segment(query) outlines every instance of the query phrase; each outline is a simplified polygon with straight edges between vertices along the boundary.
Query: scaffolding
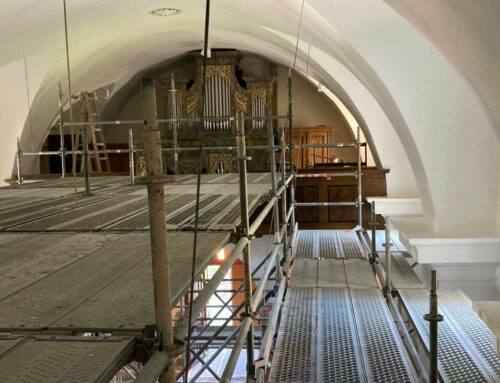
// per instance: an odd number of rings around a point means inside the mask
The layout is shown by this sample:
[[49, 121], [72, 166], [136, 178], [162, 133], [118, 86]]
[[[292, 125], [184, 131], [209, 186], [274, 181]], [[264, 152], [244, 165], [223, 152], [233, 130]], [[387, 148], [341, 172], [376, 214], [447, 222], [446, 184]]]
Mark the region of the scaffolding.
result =
[[[162, 152], [174, 152], [174, 168], [178, 170], [178, 153], [182, 151], [200, 151], [194, 147], [179, 147], [174, 135], [173, 147], [161, 148], [159, 124], [168, 124], [174, 128], [181, 122], [201, 122], [200, 118], [178, 118], [174, 113], [170, 119], [156, 119], [154, 80], [143, 80], [142, 89], [145, 118], [135, 120], [99, 121], [99, 125], [145, 125], [145, 148], [135, 148], [132, 129], [128, 129], [128, 149], [102, 150], [96, 154], [128, 153], [130, 184], [147, 184], [150, 204], [153, 271], [156, 291], [163, 291], [155, 303], [157, 318], [154, 351], [137, 377], [137, 382], [154, 382], [164, 370], [162, 381], [183, 381], [188, 360], [196, 361], [196, 369], [189, 378], [189, 382], [195, 382], [198, 377], [207, 371], [218, 381], [229, 382], [232, 376], [242, 349], [246, 343], [247, 365], [247, 375], [263, 382], [271, 362], [271, 352], [277, 329], [299, 225], [295, 221], [295, 208], [302, 206], [355, 206], [358, 210], [358, 228], [362, 229], [362, 157], [361, 148], [367, 144], [361, 142], [359, 127], [354, 143], [346, 143], [294, 145], [291, 134], [289, 142], [285, 142], [285, 127], [277, 129], [278, 145], [275, 144], [275, 131], [270, 122], [283, 120], [291, 133], [293, 117], [290, 92], [288, 114], [259, 117], [246, 116], [241, 112], [234, 116], [205, 119], [216, 121], [228, 121], [233, 125], [236, 136], [236, 146], [203, 147], [202, 152], [213, 150], [236, 151], [239, 177], [241, 225], [236, 229], [236, 244], [210, 279], [198, 278], [196, 296], [192, 302], [186, 302], [184, 297], [175, 305], [170, 306], [169, 298], [164, 295], [169, 289], [169, 273], [164, 266], [168, 257], [164, 244], [165, 236], [163, 202], [163, 185], [166, 181], [161, 164]], [[357, 167], [355, 171], [339, 173], [335, 176], [355, 176], [358, 184], [356, 202], [300, 203], [295, 202], [295, 181], [299, 177], [293, 163], [294, 149], [315, 148], [353, 147], [357, 149]], [[268, 151], [271, 181], [270, 199], [252, 222], [249, 218], [246, 162], [252, 159], [247, 156], [247, 149]], [[85, 127], [88, 122], [77, 122], [67, 123], [62, 120], [62, 91], [59, 95], [59, 129], [61, 148], [57, 151], [23, 152], [19, 145], [16, 154], [17, 182], [22, 184], [21, 157], [26, 156], [57, 156], [61, 158], [62, 178], [66, 177], [65, 156], [86, 154], [80, 150], [65, 150], [64, 145], [64, 127]], [[270, 212], [272, 216], [273, 246], [260, 263], [252, 270], [250, 264], [250, 245], [258, 229]], [[268, 145], [245, 146], [245, 121], [262, 120], [267, 122]], [[219, 288], [227, 273], [240, 257], [244, 262], [244, 275], [238, 288], [229, 291]], [[224, 371], [220, 376], [210, 367], [220, 354], [230, 347], [231, 351]], [[137, 177], [135, 169], [136, 157], [138, 153], [145, 155], [148, 170], [146, 177]], [[191, 345], [186, 346], [185, 339], [189, 329], [188, 306], [191, 306], [196, 323]], [[165, 322], [166, 314], [177, 308], [181, 315], [172, 322]], [[182, 355], [183, 367], [173, 376], [175, 361]], [[176, 110], [175, 82], [172, 75], [172, 109]], [[88, 161], [83, 161], [86, 185], [89, 183]], [[206, 308], [218, 309], [214, 317], [204, 314]], [[215, 307], [207, 304], [213, 296], [221, 303]], [[240, 304], [232, 304], [238, 295], [245, 296]], [[231, 293], [230, 297], [225, 299], [221, 297], [221, 293]], [[324, 173], [319, 172], [308, 176], [323, 177]], [[258, 358], [253, 357], [256, 349], [260, 350]], [[279, 153], [279, 169], [275, 159]], [[289, 73], [289, 87], [291, 87], [291, 73]], [[212, 325], [221, 321], [221, 326]], [[229, 310], [230, 315], [222, 315]], [[210, 348], [210, 356], [205, 355]]]

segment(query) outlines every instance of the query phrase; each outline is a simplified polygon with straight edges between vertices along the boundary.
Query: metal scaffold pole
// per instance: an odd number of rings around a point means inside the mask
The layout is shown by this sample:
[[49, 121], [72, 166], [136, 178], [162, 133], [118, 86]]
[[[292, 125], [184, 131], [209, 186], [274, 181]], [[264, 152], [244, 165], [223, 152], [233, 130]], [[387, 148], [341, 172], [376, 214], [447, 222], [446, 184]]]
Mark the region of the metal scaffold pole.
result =
[[[238, 154], [239, 172], [240, 194], [241, 223], [242, 235], [248, 238], [250, 225], [249, 224], [248, 198], [247, 179], [247, 165], [246, 163], [249, 158], [247, 157], [243, 113], [238, 114], [236, 123]], [[245, 315], [249, 324], [247, 336], [247, 377], [254, 376], [254, 332], [252, 320], [253, 316], [252, 307], [252, 280], [250, 242], [245, 248], [243, 253], [244, 273], [245, 305]], [[241, 327], [240, 331], [244, 330]]]
[[64, 132], [63, 109], [63, 102], [62, 98], [63, 96], [62, 89], [60, 81], [58, 85], [59, 89], [58, 96], [59, 122], [60, 144], [61, 169], [61, 178], [65, 177], [66, 170], [65, 163], [65, 153], [64, 136]]
[[142, 98], [145, 124], [144, 137], [145, 156], [147, 171], [146, 181], [148, 193], [152, 265], [154, 289], [155, 311], [156, 324], [159, 335], [161, 351], [165, 350], [169, 356], [167, 365], [160, 378], [160, 383], [175, 383], [175, 372], [174, 359], [171, 355], [174, 347], [173, 325], [172, 320], [170, 274], [167, 250], [166, 228], [162, 161], [161, 146], [161, 136], [157, 123], [156, 98], [154, 81], [150, 79], [142, 79]]
[[17, 143], [16, 158], [17, 178], [17, 182], [18, 184], [22, 184], [23, 182], [23, 178], [21, 172], [21, 160], [22, 152], [20, 148], [20, 141], [18, 136], [17, 139]]
[[376, 230], [377, 226], [376, 219], [376, 208], [375, 201], [371, 201], [371, 232], [372, 236], [371, 241], [371, 261], [374, 262], [376, 258], [377, 254], [376, 249]]
[[[178, 174], [178, 122], [172, 122], [173, 141], [174, 161], [174, 174]], [[177, 119], [177, 110], [176, 91], [175, 84], [174, 73], [171, 73], [171, 90], [170, 88], [171, 97], [172, 119]]]
[[[288, 242], [287, 237], [287, 195], [286, 190], [282, 193], [281, 203], [282, 221], [283, 229], [281, 232], [281, 240], [283, 248], [283, 256], [286, 261], [288, 257], [287, 252], [287, 246]], [[285, 146], [285, 132], [284, 127], [282, 127], [280, 133], [281, 154], [280, 159], [281, 183], [282, 187], [286, 184], [286, 167], [285, 163], [286, 159]], [[287, 270], [284, 271], [287, 272]]]
[[392, 291], [391, 282], [391, 246], [390, 223], [390, 218], [386, 216], [385, 229], [385, 251], [386, 265], [386, 269], [385, 292], [390, 295]]
[[357, 148], [357, 170], [358, 192], [358, 196], [357, 200], [358, 204], [358, 224], [361, 230], [363, 227], [363, 214], [362, 210], [363, 206], [362, 197], [362, 172], [361, 149], [361, 143], [360, 128], [358, 125], [357, 130], [357, 136], [356, 140]]
[[[293, 119], [292, 108], [293, 104], [292, 91], [292, 71], [293, 70], [289, 69], [288, 76], [288, 95], [289, 99], [288, 110], [288, 123], [289, 133], [290, 155], [290, 173], [293, 177], [295, 173], [294, 166], [294, 161], [295, 149], [293, 139]], [[295, 178], [293, 178], [292, 183], [290, 189], [290, 203], [292, 211], [291, 212], [291, 225], [292, 231], [295, 226]]]
[[[85, 183], [85, 194], [86, 196], [90, 196], [90, 190], [89, 169], [89, 162], [88, 141], [88, 127], [84, 125], [83, 130], [83, 168]], [[98, 158], [97, 161], [99, 160]]]
[[429, 314], [424, 315], [424, 319], [429, 322], [429, 342], [430, 346], [429, 349], [429, 383], [438, 383], [438, 323], [443, 320], [443, 316], [438, 313], [437, 279], [436, 271], [432, 269], [431, 276], [431, 289], [429, 297]]
[[133, 133], [133, 129], [130, 128], [128, 132], [128, 136], [129, 156], [129, 166], [130, 180], [130, 184], [133, 185], [135, 184], [135, 169], [134, 150]]
[[[271, 179], [272, 193], [275, 198], [277, 195], [277, 189], [276, 166], [274, 140], [273, 127], [271, 123], [267, 123], [268, 136], [269, 150], [269, 158], [271, 174]], [[280, 239], [280, 228], [279, 207], [277, 198], [275, 199], [273, 210], [274, 243], [279, 245]], [[278, 250], [276, 258], [276, 285], [278, 286], [281, 279], [281, 260], [280, 252]], [[283, 250], [281, 254], [285, 254]]]

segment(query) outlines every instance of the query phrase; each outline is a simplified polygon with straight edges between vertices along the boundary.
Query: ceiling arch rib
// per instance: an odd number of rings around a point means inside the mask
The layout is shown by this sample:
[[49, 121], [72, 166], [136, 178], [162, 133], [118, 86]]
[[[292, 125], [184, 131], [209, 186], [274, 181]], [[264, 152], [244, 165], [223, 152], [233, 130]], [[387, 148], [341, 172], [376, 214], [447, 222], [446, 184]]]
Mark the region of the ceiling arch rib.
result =
[[[343, 83], [336, 90], [333, 71], [335, 61], [340, 62], [368, 89], [392, 124], [379, 129], [395, 129], [422, 188], [421, 179], [427, 179], [429, 194], [420, 192], [427, 201], [432, 201], [436, 217], [434, 229], [442, 233], [464, 233], [472, 224], [478, 232], [489, 228], [496, 218], [490, 202], [496, 200], [498, 159], [494, 154], [499, 142], [487, 132], [492, 128], [484, 112], [473, 98], [471, 89], [437, 49], [404, 18], [382, 0], [328, 1], [312, 0], [305, 3], [302, 39], [309, 42], [331, 60], [330, 67], [317, 59], [313, 69], [315, 77], [338, 94], [341, 87], [351, 96], [354, 92]], [[69, 9], [72, 64], [76, 87], [95, 87], [111, 81], [123, 82], [134, 73], [181, 52], [169, 41], [202, 40], [203, 11], [194, 2], [175, 0], [170, 5], [182, 8], [183, 14], [167, 18], [154, 18], [146, 13], [157, 6], [157, 0], [123, 1], [119, 9], [111, 9], [108, 1], [92, 0], [91, 4], [75, 1]], [[240, 48], [246, 43], [249, 49], [258, 53], [265, 51], [278, 62], [288, 62], [293, 55], [293, 49], [259, 26], [270, 28], [292, 37], [296, 36], [301, 1], [258, 1], [250, 8], [239, 2], [220, 0], [213, 9], [213, 39]], [[7, 60], [13, 61], [21, 55], [42, 51], [55, 56], [57, 61], [46, 77], [64, 80], [64, 56], [61, 50], [61, 29], [42, 27], [62, 22], [59, 2], [52, 2], [37, 19], [40, 23], [31, 32], [27, 26], [9, 21], [0, 28], [13, 28], [9, 33], [0, 34]], [[37, 106], [41, 122], [49, 120], [43, 113], [50, 109], [44, 104], [54, 97], [55, 80], [51, 80], [40, 93]], [[34, 6], [33, 0], [25, 0], [8, 7], [13, 15]], [[472, 175], [469, 185], [456, 167], [460, 167]], [[374, 120], [375, 110], [365, 109], [363, 114], [367, 120]], [[468, 150], [472, 153], [469, 163], [461, 154]], [[38, 31], [41, 36], [30, 41], [29, 35]], [[352, 97], [358, 105], [368, 106], [358, 97]], [[450, 180], [445, 185], [441, 176], [445, 171]], [[460, 190], [462, 199], [452, 195], [453, 190]], [[455, 146], [448, 151], [447, 144], [452, 141]], [[483, 184], [482, 190], [476, 190], [478, 184]], [[223, 35], [224, 30], [235, 36]], [[485, 164], [478, 173], [473, 171]]]

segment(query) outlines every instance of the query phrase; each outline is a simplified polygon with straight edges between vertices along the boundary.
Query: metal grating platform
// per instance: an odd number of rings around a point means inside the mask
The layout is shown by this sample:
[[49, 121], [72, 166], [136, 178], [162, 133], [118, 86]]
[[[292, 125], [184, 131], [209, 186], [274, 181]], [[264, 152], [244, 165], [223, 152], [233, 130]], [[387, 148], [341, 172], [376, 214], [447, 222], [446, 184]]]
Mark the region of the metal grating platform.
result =
[[341, 259], [333, 260], [298, 259], [293, 262], [292, 275], [288, 285], [291, 287], [315, 287], [319, 288], [336, 287], [367, 288], [377, 288], [373, 270], [368, 260], [345, 260]]
[[30, 234], [22, 233], [1, 233], [0, 238], [0, 299], [5, 297], [19, 290], [40, 279], [49, 277], [53, 273], [88, 255], [101, 249], [119, 239], [119, 235], [111, 234], [102, 235], [86, 234], [63, 234], [59, 233], [45, 234], [34, 233]]
[[[72, 193], [73, 179], [54, 179], [9, 187], [0, 188], [0, 230], [20, 232], [72, 231], [87, 231], [149, 231], [149, 217], [147, 209], [147, 189], [140, 185], [129, 186], [127, 177], [91, 177], [92, 196], [84, 197], [80, 192], [77, 205]], [[209, 231], [232, 231], [239, 222], [239, 195], [238, 174], [208, 174], [202, 176], [199, 229]], [[167, 222], [169, 230], [194, 230], [195, 192], [196, 176], [192, 175], [178, 176], [174, 182], [165, 184]], [[269, 197], [270, 181], [268, 173], [251, 173], [248, 178], [249, 212], [253, 213], [259, 204], [265, 202]], [[83, 185], [83, 178], [77, 178], [77, 185]]]
[[[78, 306], [49, 327], [51, 329], [91, 329], [101, 331], [112, 329], [139, 331], [146, 325], [155, 323], [151, 258], [147, 256], [143, 261], [87, 299]], [[169, 262], [172, 266], [171, 278], [172, 296], [172, 303], [176, 303], [189, 286], [191, 271], [191, 258], [184, 255], [192, 253], [192, 235], [185, 233], [177, 233], [169, 236], [168, 248], [169, 252]], [[215, 233], [211, 235], [199, 234], [197, 264], [195, 273], [199, 274], [209, 263], [218, 249], [228, 241], [228, 236], [224, 233]], [[142, 235], [139, 241], [144, 242], [145, 246], [149, 245], [147, 235]]]
[[[498, 369], [498, 361], [493, 358], [487, 346], [487, 341], [491, 345], [491, 339], [484, 324], [470, 308], [454, 293], [438, 292], [439, 296], [444, 298], [439, 303], [439, 311], [444, 317], [444, 321], [440, 322], [438, 330], [439, 334], [438, 350], [439, 360], [439, 372], [442, 378], [448, 382], [496, 382], [500, 381], [497, 373]], [[428, 294], [426, 290], [420, 289], [401, 289], [399, 293], [403, 303], [425, 346], [428, 350], [429, 344], [428, 340], [429, 334], [428, 322], [423, 319], [423, 315], [428, 312]]]
[[317, 309], [316, 304], [316, 299], [317, 290], [312, 288], [302, 288], [298, 289], [288, 289], [277, 340], [272, 366], [270, 378], [269, 382], [297, 383], [314, 382], [316, 381], [314, 364], [312, 362], [314, 358], [313, 336], [315, 332], [315, 327]]
[[295, 259], [323, 259], [327, 260], [336, 259], [359, 259], [366, 258], [366, 253], [355, 231], [335, 230], [300, 230], [297, 238], [295, 254]]
[[319, 291], [319, 327], [318, 332], [319, 336], [318, 345], [318, 369], [320, 373], [319, 379], [323, 382], [366, 382], [365, 372], [362, 363], [361, 350], [358, 337], [356, 335], [356, 327], [348, 289], [324, 289]]
[[[44, 234], [44, 238], [53, 238], [52, 241], [40, 241], [41, 235], [34, 235], [24, 243], [25, 234], [0, 234], [0, 243], [14, 243], [13, 251], [0, 251], [0, 275], [17, 279], [0, 278], [0, 286], [7, 286], [9, 294], [0, 298], [0, 332], [18, 331], [53, 327], [85, 331], [100, 329], [122, 331], [126, 328], [139, 332], [145, 325], [154, 322], [154, 309], [152, 297], [152, 276], [148, 233], [122, 235], [112, 234]], [[192, 253], [193, 233], [169, 233], [167, 238], [168, 250], [171, 254], [172, 300], [178, 299], [188, 286], [191, 268], [191, 258], [184, 255]], [[225, 233], [199, 233], [198, 238], [198, 268], [199, 273], [209, 263], [216, 251], [228, 241], [229, 235]], [[22, 254], [29, 245], [35, 250]], [[37, 247], [33, 247], [36, 240], [40, 242]]]
[[462, 293], [458, 291], [444, 291], [439, 294], [440, 302], [444, 315], [448, 317], [463, 337], [465, 337], [469, 346], [473, 348], [476, 353], [480, 357], [482, 362], [496, 381], [500, 381], [500, 358], [493, 348], [492, 343], [493, 334], [488, 327], [473, 310], [471, 301]]
[[[133, 347], [133, 338], [118, 338], [50, 337], [34, 336], [36, 337], [16, 339], [15, 347], [10, 346], [4, 353], [0, 353], [0, 381], [4, 383], [17, 383], [21, 382], [40, 383], [76, 383], [110, 382], [116, 371], [132, 357]], [[4, 349], [7, 339], [0, 337], [0, 350]]]
[[9, 228], [10, 231], [44, 231], [61, 226], [74, 220], [83, 219], [87, 216], [92, 216], [96, 214], [103, 215], [108, 211], [116, 209], [121, 205], [126, 205], [131, 202], [141, 200], [143, 208], [146, 207], [146, 200], [142, 197], [125, 195], [123, 196], [118, 196], [94, 203], [82, 205], [76, 208], [63, 212], [32, 221]]
[[380, 291], [375, 289], [351, 289], [350, 292], [356, 320], [368, 382], [415, 382], [414, 376], [393, 321]]
[[270, 382], [380, 382], [416, 382], [413, 371], [382, 295], [378, 289], [359, 289], [337, 288], [328, 289], [306, 288], [290, 288], [287, 293], [283, 315], [271, 369]]
[[316, 232], [311, 230], [299, 230], [295, 244], [295, 259], [311, 259], [315, 258], [314, 244]]

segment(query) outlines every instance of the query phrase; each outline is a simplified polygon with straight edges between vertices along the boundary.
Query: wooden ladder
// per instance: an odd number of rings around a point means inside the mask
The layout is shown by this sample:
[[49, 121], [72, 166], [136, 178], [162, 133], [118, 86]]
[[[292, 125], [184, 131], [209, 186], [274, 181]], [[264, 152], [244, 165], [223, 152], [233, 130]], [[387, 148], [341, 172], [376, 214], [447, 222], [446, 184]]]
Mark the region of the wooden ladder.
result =
[[[80, 118], [81, 122], [88, 122], [87, 126], [79, 128], [76, 133], [75, 141], [77, 150], [82, 151], [84, 150], [83, 136], [83, 129], [87, 128], [88, 137], [87, 138], [87, 144], [91, 146], [89, 149], [89, 172], [101, 174], [111, 172], [110, 164], [103, 132], [96, 106], [94, 97], [88, 92], [82, 90], [81, 99], [81, 105]], [[84, 162], [83, 159], [83, 153], [80, 156], [80, 173], [83, 173]]]

